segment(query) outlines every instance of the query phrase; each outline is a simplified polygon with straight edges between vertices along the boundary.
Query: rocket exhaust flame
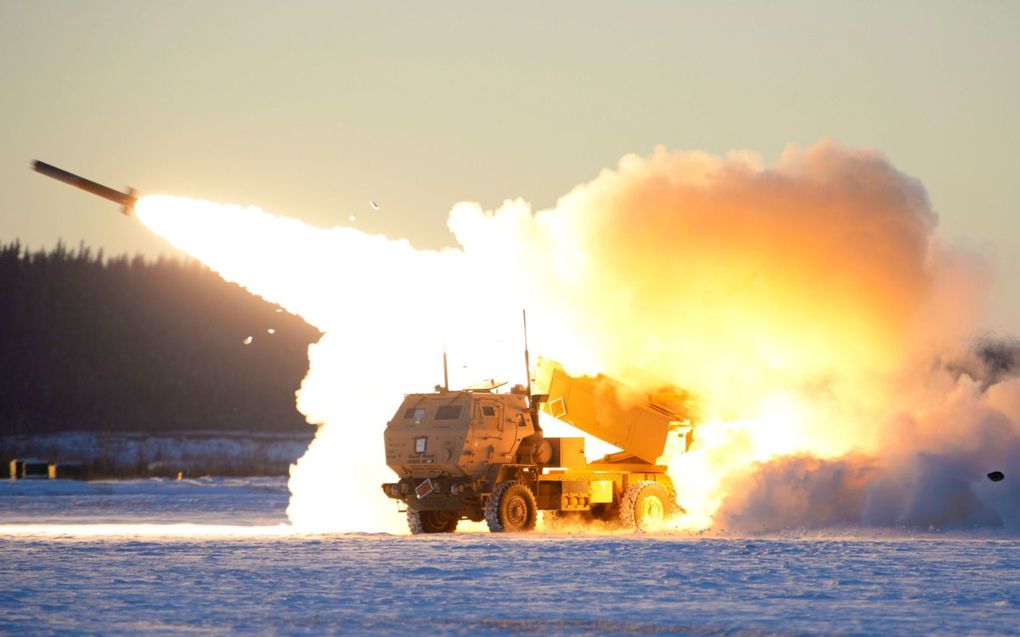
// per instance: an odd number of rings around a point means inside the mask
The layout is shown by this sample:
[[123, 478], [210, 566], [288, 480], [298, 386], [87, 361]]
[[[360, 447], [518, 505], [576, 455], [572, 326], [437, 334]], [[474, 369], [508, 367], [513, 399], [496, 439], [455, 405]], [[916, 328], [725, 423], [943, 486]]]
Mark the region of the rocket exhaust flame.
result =
[[[658, 149], [647, 157], [631, 156], [562, 197], [554, 208], [533, 213], [525, 201], [509, 201], [493, 213], [466, 202], [453, 207], [448, 221], [460, 248], [435, 251], [415, 250], [409, 243], [344, 228], [319, 229], [258, 210], [164, 196], [140, 198], [136, 207], [140, 221], [225, 277], [303, 317], [325, 333], [309, 350], [310, 370], [298, 394], [298, 408], [321, 429], [306, 454], [291, 470], [289, 516], [297, 528], [405, 532], [403, 520], [374, 485], [390, 481], [382, 448], [382, 428], [404, 394], [434, 387], [444, 343], [452, 361], [450, 385], [464, 387], [480, 377], [519, 378], [517, 348], [503, 345], [501, 335], [519, 333], [519, 308], [530, 310], [530, 347], [578, 374], [606, 373], [636, 388], [684, 387], [698, 397], [700, 422], [691, 452], [672, 459], [670, 468], [687, 512], [678, 527], [763, 530], [829, 524], [1020, 523], [1002, 488], [983, 477], [992, 468], [1009, 474], [1020, 461], [1020, 382], [1008, 374], [984, 384], [981, 370], [965, 373], [947, 361], [967, 359], [960, 346], [978, 330], [988, 277], [980, 260], [941, 245], [934, 233], [937, 221], [922, 187], [872, 150], [849, 150], [825, 141], [807, 149], [789, 148], [772, 168], [747, 151], [718, 156]], [[924, 508], [948, 492], [967, 504], [940, 517]], [[949, 476], [934, 486], [931, 475]]]

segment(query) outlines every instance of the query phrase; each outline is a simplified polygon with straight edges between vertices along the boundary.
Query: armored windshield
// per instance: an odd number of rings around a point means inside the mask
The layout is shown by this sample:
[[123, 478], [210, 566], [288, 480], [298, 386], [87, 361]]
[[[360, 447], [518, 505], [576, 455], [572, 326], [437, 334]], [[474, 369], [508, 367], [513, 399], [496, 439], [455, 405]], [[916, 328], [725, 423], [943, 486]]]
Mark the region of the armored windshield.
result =
[[462, 405], [443, 405], [438, 408], [435, 416], [435, 420], [459, 420], [462, 410]]
[[412, 420], [419, 424], [425, 417], [426, 413], [426, 409], [423, 407], [412, 407], [407, 409], [404, 413], [404, 418]]

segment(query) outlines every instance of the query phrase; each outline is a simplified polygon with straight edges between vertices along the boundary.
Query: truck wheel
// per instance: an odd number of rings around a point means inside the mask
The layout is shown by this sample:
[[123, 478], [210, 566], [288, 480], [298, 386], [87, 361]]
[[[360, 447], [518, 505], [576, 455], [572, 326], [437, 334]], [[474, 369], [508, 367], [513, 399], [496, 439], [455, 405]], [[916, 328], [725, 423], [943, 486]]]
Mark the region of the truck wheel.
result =
[[485, 505], [485, 518], [489, 529], [493, 532], [517, 532], [534, 530], [537, 518], [537, 506], [534, 496], [529, 488], [524, 484], [514, 481], [507, 481], [496, 486]]
[[653, 481], [642, 481], [630, 486], [624, 494], [620, 508], [620, 520], [625, 528], [643, 531], [654, 530], [662, 526], [665, 520], [672, 514], [674, 507], [668, 492], [663, 486]]
[[445, 511], [415, 511], [409, 508], [407, 511], [407, 519], [409, 528], [412, 534], [433, 533], [451, 533], [455, 531], [459, 521], [458, 515]]

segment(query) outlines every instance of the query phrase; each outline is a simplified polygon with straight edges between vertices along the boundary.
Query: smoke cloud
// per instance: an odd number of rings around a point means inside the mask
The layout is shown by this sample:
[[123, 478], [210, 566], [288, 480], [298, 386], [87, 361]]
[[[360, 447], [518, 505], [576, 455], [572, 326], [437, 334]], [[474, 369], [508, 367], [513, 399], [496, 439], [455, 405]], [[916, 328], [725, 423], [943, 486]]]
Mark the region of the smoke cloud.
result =
[[[501, 253], [501, 260], [527, 272], [529, 306], [549, 311], [536, 325], [555, 325], [558, 336], [545, 335], [542, 349], [580, 372], [605, 372], [648, 391], [666, 382], [691, 389], [699, 399], [701, 421], [693, 453], [673, 459], [672, 472], [689, 515], [680, 525], [698, 529], [715, 523], [747, 531], [840, 524], [931, 525], [994, 523], [994, 517], [975, 504], [946, 507], [944, 520], [931, 512], [943, 496], [963, 500], [960, 479], [975, 480], [997, 466], [995, 457], [971, 451], [963, 460], [960, 439], [983, 438], [986, 419], [980, 397], [954, 398], [968, 382], [989, 377], [964, 373], [963, 360], [933, 373], [939, 360], [960, 351], [979, 329], [990, 276], [980, 258], [941, 244], [934, 233], [938, 222], [923, 187], [875, 151], [847, 149], [825, 140], [809, 149], [788, 148], [774, 167], [765, 167], [758, 156], [744, 151], [723, 157], [658, 149], [648, 157], [631, 156], [563, 197], [554, 209], [531, 214], [523, 202], [513, 202], [491, 214], [466, 205], [454, 209], [449, 223], [468, 255]], [[954, 420], [942, 412], [955, 405]]]
[[[885, 424], [880, 448], [872, 455], [853, 454], [826, 460], [805, 456], [788, 456], [763, 463], [732, 477], [716, 521], [721, 528], [742, 532], [771, 532], [780, 530], [862, 526], [946, 529], [1000, 528], [1013, 532], [1020, 531], [1020, 484], [1016, 480], [1020, 466], [1020, 378], [1016, 378], [1018, 350], [1014, 344], [978, 344], [964, 361], [953, 361], [932, 371], [928, 386], [943, 385], [947, 391], [925, 407], [892, 415]], [[988, 479], [990, 471], [1003, 471], [1007, 480], [998, 484]]]
[[[657, 149], [646, 157], [632, 155], [563, 196], [552, 209], [534, 212], [524, 200], [510, 200], [493, 212], [467, 202], [453, 207], [448, 223], [460, 247], [436, 252], [349, 229], [320, 230], [258, 211], [171, 198], [144, 198], [137, 207], [142, 221], [232, 280], [304, 317], [327, 333], [310, 351], [310, 368], [297, 405], [321, 429], [310, 450], [292, 470], [290, 519], [301, 526], [342, 530], [401, 530], [403, 523], [377, 487], [391, 479], [383, 460], [382, 429], [405, 392], [427, 390], [441, 378], [440, 356], [444, 346], [450, 353], [454, 386], [489, 377], [520, 379], [518, 310], [528, 308], [532, 351], [557, 360], [574, 373], [608, 373], [633, 387], [635, 395], [672, 383], [697, 395], [698, 427], [692, 452], [668, 459], [686, 514], [680, 528], [719, 527], [749, 531], [840, 525], [1009, 526], [1017, 519], [1010, 506], [1020, 399], [1012, 374], [1013, 351], [969, 345], [980, 329], [990, 272], [977, 257], [941, 244], [936, 235], [937, 220], [923, 187], [878, 153], [825, 141], [806, 149], [789, 147], [773, 167], [746, 150], [722, 156]], [[992, 469], [1006, 470], [1007, 480], [994, 485], [983, 478]]]

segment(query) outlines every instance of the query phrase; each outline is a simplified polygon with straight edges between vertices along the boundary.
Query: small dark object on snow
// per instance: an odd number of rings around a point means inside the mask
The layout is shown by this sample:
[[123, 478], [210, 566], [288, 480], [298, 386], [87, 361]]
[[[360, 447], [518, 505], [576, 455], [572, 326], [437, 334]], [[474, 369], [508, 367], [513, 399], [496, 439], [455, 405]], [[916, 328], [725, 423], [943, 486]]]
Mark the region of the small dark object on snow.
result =
[[987, 474], [988, 479], [993, 482], [998, 482], [1004, 480], [1004, 473], [1000, 471], [993, 471]]
[[85, 469], [83, 464], [79, 462], [65, 462], [61, 463], [53, 463], [49, 464], [49, 472], [48, 474], [50, 479], [60, 479], [83, 480], [85, 476]]
[[48, 479], [49, 463], [43, 460], [29, 459], [13, 459], [10, 463], [10, 479]]

